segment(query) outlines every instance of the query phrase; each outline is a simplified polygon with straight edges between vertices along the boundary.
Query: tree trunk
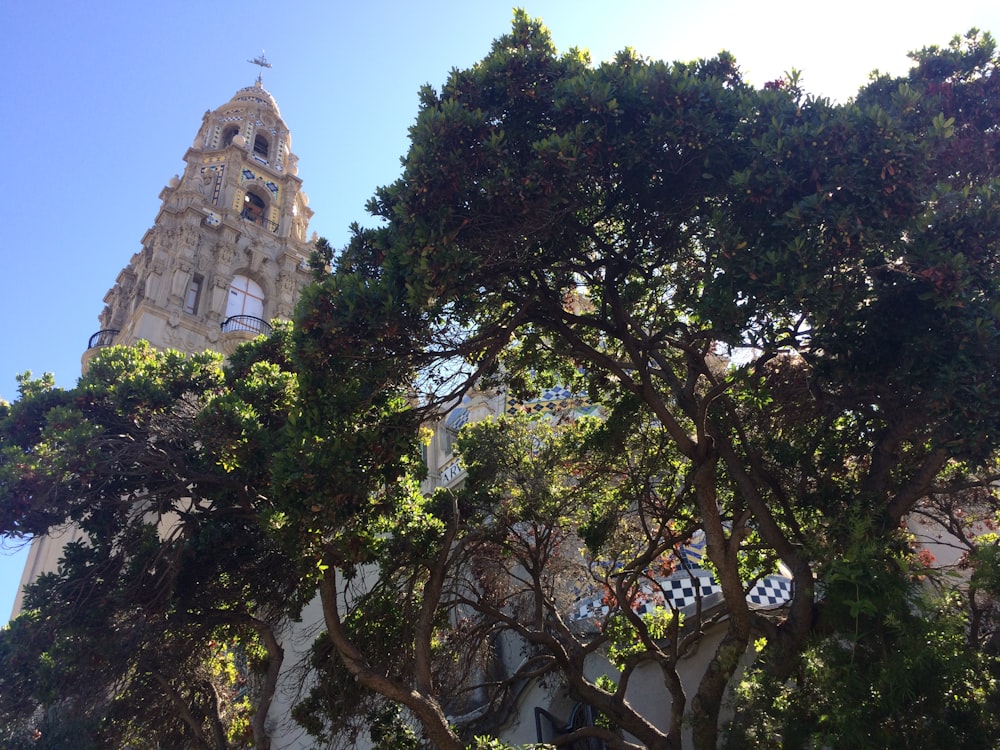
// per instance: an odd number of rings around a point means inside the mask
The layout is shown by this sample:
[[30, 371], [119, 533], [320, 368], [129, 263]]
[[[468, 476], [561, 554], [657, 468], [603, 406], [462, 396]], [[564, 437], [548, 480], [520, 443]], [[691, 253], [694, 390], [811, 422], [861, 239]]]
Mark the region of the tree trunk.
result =
[[716, 568], [717, 577], [729, 613], [728, 630], [701, 680], [696, 694], [691, 702], [694, 746], [696, 750], [716, 750], [719, 714], [726, 688], [749, 644], [750, 619], [738, 565], [739, 546], [738, 529], [733, 528], [728, 539], [720, 511], [714, 474], [717, 458], [711, 438], [705, 438], [694, 473], [694, 486], [703, 521], [708, 554]]
[[730, 620], [730, 628], [720, 645], [701, 680], [698, 691], [691, 702], [692, 709], [691, 714], [694, 746], [695, 750], [716, 750], [718, 739], [718, 726], [719, 714], [726, 688], [749, 644], [749, 638], [743, 628], [737, 627]]
[[271, 627], [266, 623], [254, 620], [255, 626], [266, 647], [268, 655], [268, 667], [251, 723], [251, 728], [255, 750], [270, 750], [270, 738], [265, 727], [267, 716], [275, 691], [281, 667], [283, 662], [284, 652], [277, 640]]
[[[175, 708], [180, 719], [187, 725], [191, 732], [195, 743], [205, 750], [213, 750], [201, 724], [191, 711], [189, 705], [177, 692], [165, 677], [158, 672], [154, 672], [153, 676]], [[216, 750], [225, 750], [224, 746]]]
[[335, 568], [331, 567], [323, 573], [320, 583], [320, 593], [325, 622], [330, 639], [347, 668], [359, 683], [397, 703], [404, 705], [411, 711], [420, 723], [426, 738], [439, 750], [464, 750], [465, 745], [452, 729], [441, 706], [434, 698], [388, 677], [369, 666], [362, 652], [351, 642], [343, 628], [338, 609]]

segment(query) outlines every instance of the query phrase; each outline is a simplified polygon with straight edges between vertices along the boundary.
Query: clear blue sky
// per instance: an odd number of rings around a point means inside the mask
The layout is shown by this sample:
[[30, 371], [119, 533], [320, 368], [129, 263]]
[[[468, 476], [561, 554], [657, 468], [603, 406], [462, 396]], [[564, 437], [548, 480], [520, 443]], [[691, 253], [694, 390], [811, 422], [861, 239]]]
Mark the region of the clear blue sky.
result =
[[[4, 40], [0, 48], [0, 140], [5, 165], [0, 319], [6, 321], [0, 352], [0, 398], [16, 398], [16, 372], [53, 372], [59, 385], [71, 388], [79, 373], [79, 357], [97, 327], [104, 296], [156, 217], [159, 190], [183, 167], [182, 156], [195, 137], [203, 113], [226, 102], [238, 88], [252, 83], [258, 70], [245, 62], [264, 50], [274, 66], [263, 77], [292, 133], [292, 145], [315, 217], [310, 227], [339, 247], [346, 241], [349, 222], [365, 219], [363, 205], [375, 188], [396, 178], [421, 84], [439, 85], [452, 67], [467, 67], [488, 53], [490, 42], [509, 28], [512, 3], [487, 0], [368, 1], [361, 4], [327, 0], [145, 3], [117, 0], [94, 4], [62, 0], [8, 1], [0, 9]], [[847, 0], [838, 3], [716, 0], [657, 0], [645, 1], [537, 0], [523, 5], [530, 14], [544, 18], [559, 48], [584, 47], [600, 62], [626, 45], [649, 57], [683, 61], [731, 50], [749, 80], [761, 84], [794, 67], [803, 71], [806, 89], [842, 101], [851, 97], [873, 68], [900, 74], [907, 69], [906, 51], [942, 43], [974, 26], [1000, 34], [1000, 4], [995, 0], [955, 0], [936, 4]], [[12, 552], [8, 544], [0, 553], [0, 623], [7, 621], [23, 562], [24, 552]]]

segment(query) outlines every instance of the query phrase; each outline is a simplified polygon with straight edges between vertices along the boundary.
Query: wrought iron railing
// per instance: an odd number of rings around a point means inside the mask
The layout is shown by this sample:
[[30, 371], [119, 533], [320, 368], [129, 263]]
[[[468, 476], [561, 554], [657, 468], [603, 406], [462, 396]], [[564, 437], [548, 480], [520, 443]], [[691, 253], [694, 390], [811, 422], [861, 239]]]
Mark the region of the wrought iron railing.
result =
[[228, 318], [220, 324], [223, 333], [239, 331], [257, 334], [270, 335], [272, 331], [271, 325], [267, 322], [254, 316], [244, 315], [236, 315]]
[[261, 226], [273, 233], [277, 232], [278, 227], [278, 223], [271, 221], [260, 215], [256, 215], [250, 211], [245, 209], [241, 213], [242, 218], [252, 222]]
[[99, 331], [91, 336], [88, 343], [88, 349], [99, 347], [111, 346], [114, 342], [115, 337], [121, 332], [117, 329], [105, 329]]

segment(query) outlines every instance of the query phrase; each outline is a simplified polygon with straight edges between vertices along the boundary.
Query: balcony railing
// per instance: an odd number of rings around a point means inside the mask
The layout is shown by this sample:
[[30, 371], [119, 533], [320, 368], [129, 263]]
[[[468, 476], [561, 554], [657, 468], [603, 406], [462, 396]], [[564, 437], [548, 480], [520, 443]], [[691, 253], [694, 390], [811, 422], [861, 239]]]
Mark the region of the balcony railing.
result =
[[115, 337], [121, 332], [117, 329], [105, 329], [99, 331], [91, 336], [88, 343], [88, 349], [99, 347], [111, 346], [114, 342]]
[[260, 215], [256, 215], [248, 210], [243, 210], [241, 213], [241, 217], [246, 220], [259, 225], [273, 233], [277, 232], [278, 228], [278, 224], [267, 219]]
[[247, 332], [256, 335], [261, 334], [266, 335], [270, 335], [272, 331], [271, 325], [267, 322], [257, 317], [246, 315], [236, 315], [228, 318], [221, 323], [221, 329], [223, 333], [238, 332]]

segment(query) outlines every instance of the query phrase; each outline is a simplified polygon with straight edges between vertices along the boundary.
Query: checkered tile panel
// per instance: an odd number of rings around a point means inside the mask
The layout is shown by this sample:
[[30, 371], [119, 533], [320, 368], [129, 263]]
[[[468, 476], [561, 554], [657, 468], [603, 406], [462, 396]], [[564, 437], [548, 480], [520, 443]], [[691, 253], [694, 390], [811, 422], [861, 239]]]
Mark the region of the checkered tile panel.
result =
[[792, 593], [792, 583], [790, 579], [776, 575], [769, 575], [755, 584], [748, 594], [747, 601], [750, 606], [756, 608], [769, 608], [783, 605], [790, 600]]
[[699, 594], [702, 598], [721, 591], [720, 587], [709, 577], [685, 577], [673, 578], [659, 582], [666, 593], [666, 597], [673, 606], [679, 609], [696, 604]]

